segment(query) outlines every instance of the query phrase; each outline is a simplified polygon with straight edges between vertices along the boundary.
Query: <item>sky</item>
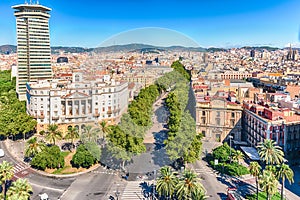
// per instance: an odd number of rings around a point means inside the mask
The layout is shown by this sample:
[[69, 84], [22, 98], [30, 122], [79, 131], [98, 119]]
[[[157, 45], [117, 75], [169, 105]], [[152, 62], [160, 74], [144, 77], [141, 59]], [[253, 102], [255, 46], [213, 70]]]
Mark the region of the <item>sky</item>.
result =
[[[266, 45], [280, 47], [286, 46], [290, 43], [300, 47], [300, 0], [254, 0], [250, 1], [236, 0], [159, 0], [84, 0], [39, 0], [39, 3], [52, 9], [50, 21], [50, 37], [52, 46], [70, 46], [93, 47], [102, 46], [110, 40], [114, 44], [123, 43], [117, 39], [112, 39], [113, 35], [123, 39], [121, 32], [125, 34], [131, 33], [131, 38], [125, 42], [138, 43], [147, 43], [152, 30], [144, 27], [156, 27], [154, 35], [157, 34], [155, 39], [157, 44], [161, 46], [170, 46], [170, 39], [173, 38], [174, 46], [180, 40], [178, 34], [184, 38], [189, 38], [201, 47], [223, 47], [227, 48], [241, 46], [259, 46]], [[0, 45], [5, 44], [16, 44], [16, 39], [15, 20], [11, 6], [24, 3], [26, 0], [0, 0]], [[172, 37], [165, 32], [168, 30], [177, 36]], [[165, 30], [160, 36], [158, 30]], [[139, 30], [146, 30], [144, 33]]]

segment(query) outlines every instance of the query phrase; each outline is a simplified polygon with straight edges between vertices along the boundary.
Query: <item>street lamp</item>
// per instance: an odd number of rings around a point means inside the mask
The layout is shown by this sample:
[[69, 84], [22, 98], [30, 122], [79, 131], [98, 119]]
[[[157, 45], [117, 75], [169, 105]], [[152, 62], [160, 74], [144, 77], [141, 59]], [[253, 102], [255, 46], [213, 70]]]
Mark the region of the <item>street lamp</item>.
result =
[[152, 199], [156, 199], [155, 196], [155, 189], [156, 185], [155, 187], [156, 175], [156, 170], [154, 170], [154, 183], [152, 193], [153, 191], [152, 195]]
[[120, 196], [119, 188], [119, 184], [117, 184], [117, 191], [115, 193], [117, 200], [119, 200], [119, 194]]
[[232, 158], [231, 153], [231, 139], [233, 139], [233, 136], [229, 135], [230, 145], [230, 164], [231, 162], [231, 156]]

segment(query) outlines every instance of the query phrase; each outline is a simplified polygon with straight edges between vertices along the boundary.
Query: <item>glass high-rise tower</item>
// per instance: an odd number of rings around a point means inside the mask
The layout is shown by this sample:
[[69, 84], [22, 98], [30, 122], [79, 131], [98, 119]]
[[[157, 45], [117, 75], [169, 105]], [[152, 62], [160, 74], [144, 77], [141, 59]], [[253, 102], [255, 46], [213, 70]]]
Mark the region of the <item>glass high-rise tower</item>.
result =
[[49, 29], [49, 23], [50, 13], [51, 9], [41, 5], [35, 4], [22, 4], [11, 7], [15, 10], [14, 15], [16, 16], [17, 38], [18, 67], [16, 85], [16, 91], [20, 100], [26, 100], [26, 83], [36, 81], [42, 79], [52, 79], [51, 56], [50, 42]]

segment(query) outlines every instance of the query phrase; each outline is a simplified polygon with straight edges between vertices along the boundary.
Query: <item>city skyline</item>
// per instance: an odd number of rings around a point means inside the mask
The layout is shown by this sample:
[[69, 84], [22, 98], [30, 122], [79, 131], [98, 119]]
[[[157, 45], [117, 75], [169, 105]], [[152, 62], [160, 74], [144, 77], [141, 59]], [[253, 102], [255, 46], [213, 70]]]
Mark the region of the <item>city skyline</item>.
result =
[[[72, 4], [65, 2], [57, 2], [45, 0], [38, 2], [52, 9], [52, 16], [50, 20], [50, 30], [51, 46], [70, 46], [93, 47], [99, 46], [113, 36], [122, 32], [126, 32], [147, 27], [156, 27], [181, 33], [195, 41], [200, 47], [217, 47], [260, 46], [264, 45], [280, 47], [284, 47], [291, 43], [296, 47], [299, 47], [299, 25], [300, 13], [296, 11], [300, 7], [300, 2], [293, 0], [285, 1], [281, 0], [260, 2], [256, 0], [248, 4], [234, 0], [229, 2], [217, 1], [210, 2], [202, 1], [191, 1], [184, 3], [180, 1], [169, 1], [159, 2], [155, 0], [150, 2], [146, 1], [139, 2], [134, 0], [127, 2], [120, 1], [106, 2], [89, 1], [88, 3], [82, 3], [82, 1], [72, 2]], [[0, 44], [16, 44], [16, 37], [15, 33], [16, 29], [13, 13], [11, 6], [24, 3], [24, 1], [18, 0], [9, 1], [3, 0], [0, 4], [0, 12], [2, 16], [0, 20], [1, 31]], [[166, 46], [171, 46], [164, 41], [166, 41], [167, 36], [161, 36], [155, 45]], [[132, 43], [137, 43], [133, 38], [138, 38], [133, 35]], [[147, 44], [147, 40], [138, 42]]]

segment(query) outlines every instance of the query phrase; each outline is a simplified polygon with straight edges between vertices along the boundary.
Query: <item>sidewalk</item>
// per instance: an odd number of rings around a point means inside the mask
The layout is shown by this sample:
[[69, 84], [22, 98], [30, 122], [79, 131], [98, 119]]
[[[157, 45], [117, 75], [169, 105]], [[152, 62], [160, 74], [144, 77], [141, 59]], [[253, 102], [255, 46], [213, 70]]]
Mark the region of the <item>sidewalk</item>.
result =
[[3, 143], [4, 144], [6, 148], [16, 161], [21, 162], [25, 162], [23, 161], [24, 159], [25, 143], [26, 141], [23, 140], [13, 141], [9, 139], [5, 139]]

